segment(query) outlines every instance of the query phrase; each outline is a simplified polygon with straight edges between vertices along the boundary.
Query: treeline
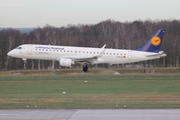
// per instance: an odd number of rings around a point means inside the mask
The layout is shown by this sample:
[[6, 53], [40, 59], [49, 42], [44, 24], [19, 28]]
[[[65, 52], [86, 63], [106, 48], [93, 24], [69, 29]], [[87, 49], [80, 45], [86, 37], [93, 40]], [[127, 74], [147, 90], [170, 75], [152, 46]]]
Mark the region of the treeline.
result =
[[[120, 22], [111, 20], [107, 20], [94, 25], [69, 25], [65, 27], [60, 27], [60, 28], [47, 25], [42, 28], [36, 28], [28, 34], [26, 33], [21, 33], [20, 31], [9, 28], [10, 29], [5, 29], [0, 31], [0, 70], [13, 69], [23, 69], [23, 61], [19, 59], [12, 58], [7, 56], [8, 51], [22, 44], [45, 44], [69, 46], [97, 47], [101, 47], [106, 43], [107, 48], [124, 49], [134, 49], [139, 47], [145, 43], [158, 29], [165, 29], [166, 33], [164, 39], [161, 49], [163, 51], [167, 54], [167, 57], [155, 60], [137, 63], [135, 64], [139, 64], [143, 63], [145, 66], [154, 67], [178, 67], [180, 62], [179, 58], [180, 48], [180, 20], [172, 20], [150, 21], [152, 20], [140, 21], [140, 20], [132, 22]], [[27, 60], [27, 69], [45, 69], [52, 66], [53, 61], [35, 60]], [[59, 68], [58, 61], [55, 65], [55, 68]]]

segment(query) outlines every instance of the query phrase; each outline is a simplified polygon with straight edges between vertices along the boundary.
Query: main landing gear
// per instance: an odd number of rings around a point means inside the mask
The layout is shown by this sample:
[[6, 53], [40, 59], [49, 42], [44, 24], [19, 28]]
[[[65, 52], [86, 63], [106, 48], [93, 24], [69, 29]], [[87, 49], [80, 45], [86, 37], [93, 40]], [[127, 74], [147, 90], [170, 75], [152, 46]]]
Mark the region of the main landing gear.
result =
[[83, 71], [86, 72], [88, 71], [88, 67], [87, 64], [83, 64]]

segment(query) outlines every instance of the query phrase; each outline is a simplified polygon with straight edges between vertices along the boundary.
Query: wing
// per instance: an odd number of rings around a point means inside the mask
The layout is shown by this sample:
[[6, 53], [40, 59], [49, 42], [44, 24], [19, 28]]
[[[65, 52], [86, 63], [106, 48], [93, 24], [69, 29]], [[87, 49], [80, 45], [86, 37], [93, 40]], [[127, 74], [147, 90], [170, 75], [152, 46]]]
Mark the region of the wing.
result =
[[71, 59], [75, 62], [79, 62], [79, 63], [83, 62], [88, 63], [92, 63], [102, 56], [104, 54], [105, 50], [106, 43], [102, 48], [102, 52], [99, 53], [101, 54], [94, 56], [77, 56], [79, 55], [71, 56], [64, 56], [63, 58]]

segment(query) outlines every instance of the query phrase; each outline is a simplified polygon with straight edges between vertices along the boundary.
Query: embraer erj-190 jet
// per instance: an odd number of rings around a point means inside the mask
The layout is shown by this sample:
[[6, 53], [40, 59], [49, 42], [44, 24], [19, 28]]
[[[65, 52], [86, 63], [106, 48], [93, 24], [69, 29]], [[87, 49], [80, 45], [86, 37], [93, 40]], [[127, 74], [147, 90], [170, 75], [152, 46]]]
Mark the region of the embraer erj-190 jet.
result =
[[61, 66], [70, 67], [76, 63], [79, 63], [83, 65], [83, 72], [87, 72], [88, 68], [88, 64], [97, 64], [101, 63], [118, 64], [130, 63], [149, 60], [160, 58], [166, 56], [160, 49], [163, 39], [165, 32], [165, 30], [161, 29], [156, 32], [154, 36], [149, 40], [141, 47], [134, 50], [118, 49], [107, 49], [105, 48], [106, 44], [101, 48], [95, 48], [81, 47], [61, 46], [49, 45], [29, 44], [25, 44], [21, 45], [11, 51], [6, 55], [17, 58], [22, 58], [23, 60], [30, 59], [50, 60], [54, 60], [59, 61], [59, 65]]

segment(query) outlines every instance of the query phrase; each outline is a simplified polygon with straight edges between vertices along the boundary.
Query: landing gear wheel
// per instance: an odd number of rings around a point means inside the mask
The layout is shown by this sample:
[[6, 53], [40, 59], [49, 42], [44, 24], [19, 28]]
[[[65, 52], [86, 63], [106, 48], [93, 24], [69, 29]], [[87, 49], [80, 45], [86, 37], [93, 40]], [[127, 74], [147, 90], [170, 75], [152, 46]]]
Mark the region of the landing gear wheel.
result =
[[88, 67], [87, 64], [84, 64], [83, 67], [83, 71], [86, 72], [88, 71]]

